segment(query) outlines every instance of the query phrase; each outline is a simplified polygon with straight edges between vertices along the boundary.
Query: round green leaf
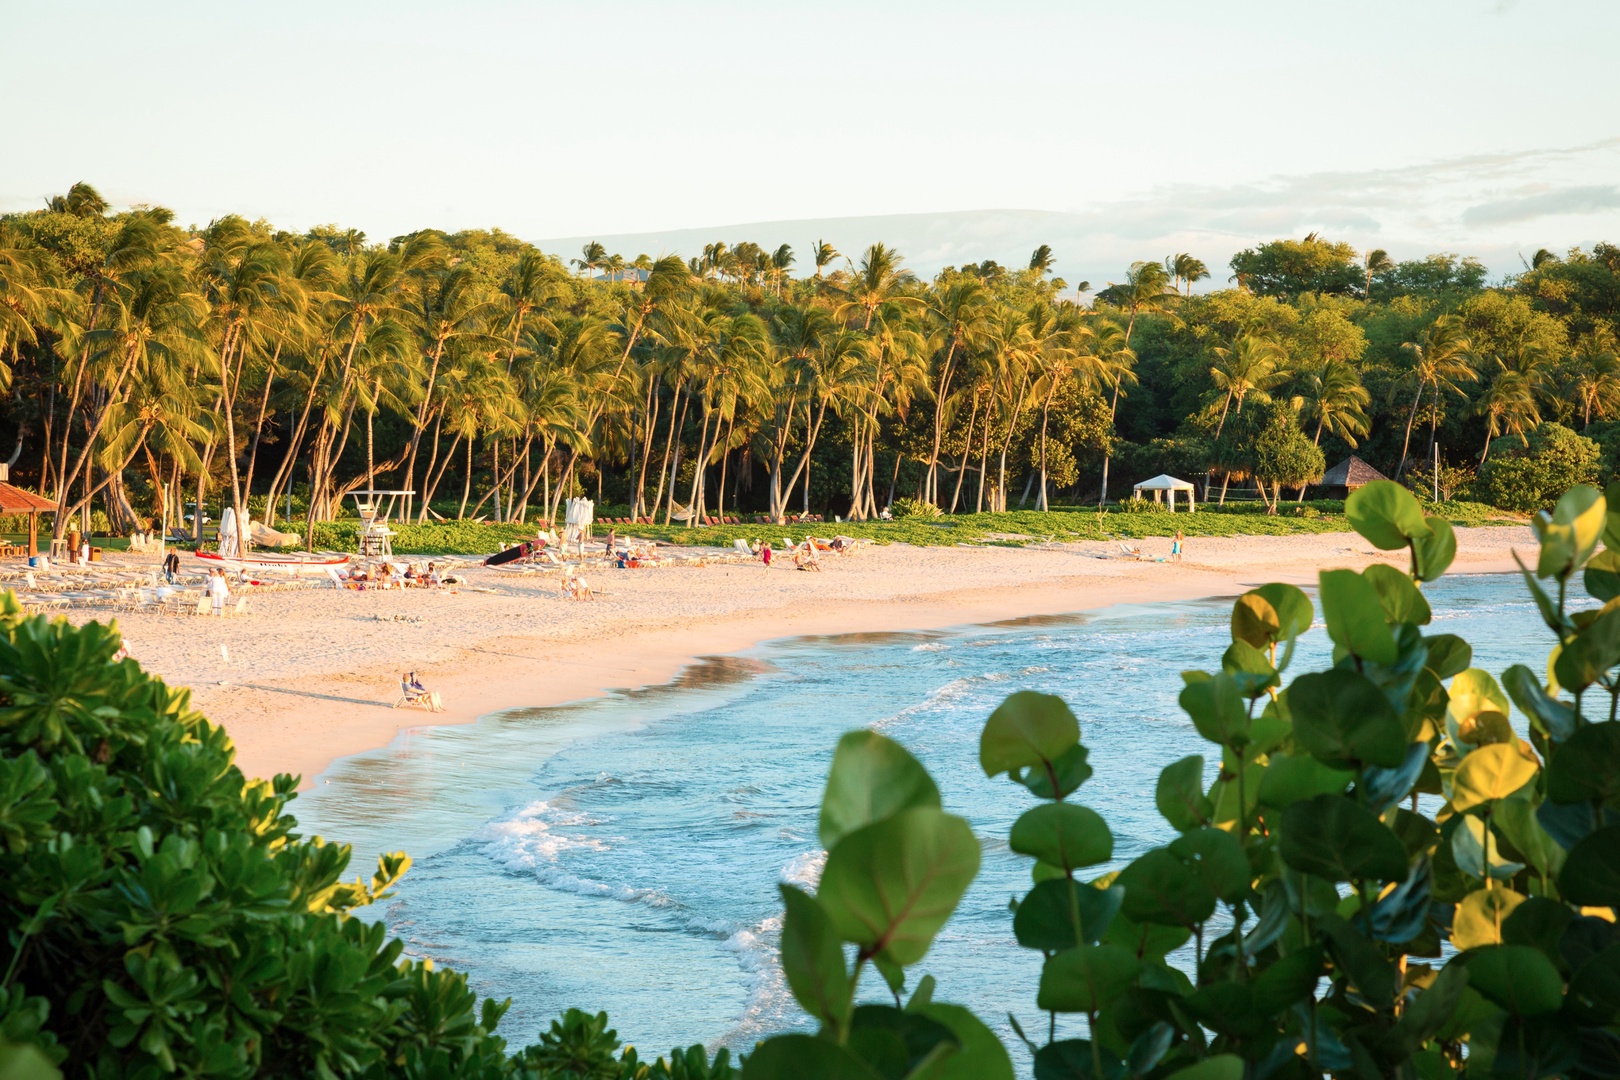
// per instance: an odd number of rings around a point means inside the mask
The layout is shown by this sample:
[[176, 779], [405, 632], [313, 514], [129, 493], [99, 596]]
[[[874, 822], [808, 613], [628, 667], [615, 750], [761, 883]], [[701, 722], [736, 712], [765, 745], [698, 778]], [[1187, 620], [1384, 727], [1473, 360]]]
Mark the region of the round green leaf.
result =
[[884, 950], [900, 965], [919, 961], [975, 876], [980, 862], [980, 847], [967, 821], [933, 808], [921, 807], [906, 810], [847, 835], [829, 852], [818, 897], [844, 940], [854, 942], [869, 954]]
[[1506, 887], [1480, 888], [1464, 897], [1454, 910], [1451, 941], [1460, 950], [1475, 949], [1502, 943], [1505, 925], [1514, 910], [1526, 902], [1526, 896]]
[[1061, 697], [1030, 691], [1018, 691], [1009, 696], [990, 716], [980, 737], [980, 763], [987, 776], [1053, 761], [1076, 744], [1080, 738], [1079, 722]]
[[1207, 823], [1213, 813], [1213, 805], [1204, 793], [1203, 782], [1204, 758], [1200, 755], [1191, 755], [1167, 766], [1161, 771], [1156, 787], [1155, 802], [1162, 816], [1179, 831], [1185, 832]]
[[872, 730], [846, 732], [837, 745], [821, 805], [819, 832], [823, 847], [830, 850], [842, 836], [900, 811], [917, 806], [940, 807], [939, 790], [923, 766], [900, 744]]
[[1015, 1071], [1005, 1048], [993, 1032], [968, 1009], [959, 1005], [930, 1002], [919, 1006], [908, 1006], [907, 1011], [917, 1013], [946, 1027], [960, 1044], [959, 1049], [945, 1060], [937, 1071], [929, 1074], [935, 1080], [1014, 1080]]
[[1425, 523], [1431, 528], [1431, 537], [1412, 537], [1416, 566], [1416, 576], [1423, 581], [1434, 581], [1441, 577], [1454, 559], [1457, 546], [1456, 535], [1449, 521], [1435, 516], [1426, 516]]
[[1620, 1012], [1620, 945], [1613, 945], [1599, 953], [1581, 966], [1570, 983], [1569, 992], [1571, 999], [1599, 1024], [1611, 1023]]
[[1558, 879], [1559, 891], [1567, 902], [1585, 906], [1620, 907], [1620, 825], [1609, 825], [1594, 831], [1578, 842], [1570, 851]]
[[1396, 881], [1406, 878], [1408, 868], [1406, 851], [1399, 839], [1378, 817], [1345, 796], [1323, 795], [1290, 805], [1282, 815], [1281, 855], [1289, 867], [1333, 881], [1371, 880]]
[[1280, 753], [1271, 755], [1262, 778], [1259, 794], [1259, 804], [1274, 809], [1282, 809], [1294, 802], [1321, 794], [1342, 794], [1356, 776], [1354, 772], [1332, 768], [1308, 755], [1291, 755]]
[[1509, 796], [1534, 779], [1538, 767], [1523, 755], [1516, 745], [1498, 743], [1481, 747], [1469, 753], [1463, 760], [1453, 777], [1452, 806], [1458, 813]]
[[1122, 910], [1126, 917], [1136, 922], [1188, 928], [1206, 920], [1214, 911], [1216, 895], [1197, 870], [1166, 848], [1156, 848], [1144, 853], [1121, 871], [1115, 883], [1126, 890]]
[[[1014, 918], [1015, 939], [1022, 947], [1054, 952], [1097, 941], [1116, 914], [1125, 892], [1117, 886], [1102, 890], [1066, 877], [1039, 882], [1018, 905]], [[1080, 921], [1078, 927], [1073, 920], [1077, 914]]]
[[1245, 1073], [1245, 1066], [1242, 1058], [1231, 1054], [1220, 1054], [1207, 1059], [1169, 1075], [1168, 1080], [1243, 1080]]
[[1087, 807], [1065, 802], [1044, 804], [1027, 811], [1013, 824], [1008, 845], [1017, 853], [1032, 856], [1047, 864], [1069, 870], [1105, 862], [1112, 857], [1113, 837], [1104, 819]]
[[827, 1039], [801, 1034], [775, 1036], [760, 1044], [749, 1054], [742, 1070], [742, 1080], [881, 1080], [881, 1075], [856, 1057], [850, 1051]]
[[1100, 1011], [1132, 985], [1141, 969], [1140, 961], [1128, 950], [1112, 945], [1094, 945], [1066, 950], [1049, 958], [1043, 966], [1036, 1005], [1043, 1011], [1094, 1013]]
[[1620, 608], [1611, 608], [1604, 611], [1581, 630], [1573, 640], [1566, 643], [1559, 652], [1554, 665], [1554, 672], [1560, 685], [1574, 691], [1598, 681], [1603, 675], [1620, 662]]
[[1350, 494], [1345, 505], [1346, 516], [1353, 528], [1375, 546], [1383, 550], [1396, 550], [1407, 547], [1411, 538], [1431, 536], [1431, 530], [1414, 495], [1401, 485], [1389, 480], [1378, 480], [1365, 485]]
[[1423, 639], [1427, 654], [1427, 666], [1437, 679], [1446, 679], [1467, 670], [1472, 661], [1472, 647], [1461, 637], [1450, 634], [1429, 635]]
[[1271, 603], [1254, 589], [1238, 598], [1234, 603], [1231, 621], [1231, 634], [1234, 642], [1242, 641], [1257, 649], [1265, 648], [1281, 636], [1281, 624], [1278, 614]]
[[1540, 950], [1528, 946], [1510, 945], [1494, 945], [1470, 951], [1465, 958], [1470, 986], [1517, 1017], [1534, 1016], [1557, 1011], [1562, 1006], [1564, 985], [1557, 968]]
[[847, 1024], [851, 1007], [849, 979], [841, 944], [831, 919], [814, 897], [790, 885], [782, 883], [779, 887], [785, 904], [780, 949], [782, 967], [792, 993], [804, 1009], [823, 1023], [836, 1028]]
[[1620, 722], [1605, 721], [1578, 728], [1554, 753], [1547, 769], [1547, 798], [1558, 803], [1574, 803], [1600, 799], [1620, 807]]
[[1375, 564], [1363, 570], [1363, 576], [1372, 583], [1379, 596], [1387, 621], [1394, 623], [1406, 623], [1414, 625], [1427, 625], [1432, 619], [1431, 607], [1410, 576], [1395, 568], [1384, 564]]
[[1234, 903], [1247, 895], [1253, 874], [1242, 844], [1235, 835], [1220, 829], [1205, 827], [1187, 833], [1168, 844], [1169, 852], [1191, 865], [1217, 897], [1229, 903]]
[[1583, 575], [1583, 583], [1587, 592], [1596, 599], [1606, 602], [1620, 595], [1620, 552], [1612, 548], [1607, 548], [1592, 557], [1586, 565]]
[[1349, 653], [1371, 662], [1388, 665], [1396, 663], [1399, 653], [1398, 647], [1386, 619], [1381, 599], [1377, 590], [1369, 579], [1352, 570], [1329, 570], [1319, 573], [1319, 594], [1329, 635], [1337, 646]]
[[1365, 763], [1395, 769], [1405, 761], [1408, 745], [1405, 725], [1378, 686], [1359, 673], [1345, 668], [1336, 668], [1325, 672], [1304, 674], [1296, 679], [1285, 692], [1297, 744], [1327, 765], [1336, 768], [1357, 768]]
[[1248, 744], [1251, 727], [1248, 704], [1235, 677], [1223, 671], [1211, 677], [1199, 672], [1184, 673], [1185, 685], [1179, 697], [1179, 703], [1192, 719], [1196, 728], [1203, 737], [1220, 745], [1238, 748]]

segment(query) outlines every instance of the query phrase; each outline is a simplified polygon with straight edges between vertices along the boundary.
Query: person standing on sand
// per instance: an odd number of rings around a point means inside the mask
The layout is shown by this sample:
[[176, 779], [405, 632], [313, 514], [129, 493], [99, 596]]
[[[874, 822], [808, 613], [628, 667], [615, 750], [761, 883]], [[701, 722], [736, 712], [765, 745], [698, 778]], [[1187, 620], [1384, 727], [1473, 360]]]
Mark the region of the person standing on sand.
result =
[[771, 566], [772, 560], [772, 550], [770, 542], [766, 541], [762, 543], [760, 554], [764, 568], [768, 570]]
[[229, 594], [228, 584], [222, 570], [214, 567], [209, 585], [209, 592], [212, 602], [212, 611], [215, 616], [222, 616], [225, 602]]
[[1173, 538], [1171, 557], [1173, 561], [1179, 563], [1182, 561], [1183, 549], [1183, 533], [1178, 529]]

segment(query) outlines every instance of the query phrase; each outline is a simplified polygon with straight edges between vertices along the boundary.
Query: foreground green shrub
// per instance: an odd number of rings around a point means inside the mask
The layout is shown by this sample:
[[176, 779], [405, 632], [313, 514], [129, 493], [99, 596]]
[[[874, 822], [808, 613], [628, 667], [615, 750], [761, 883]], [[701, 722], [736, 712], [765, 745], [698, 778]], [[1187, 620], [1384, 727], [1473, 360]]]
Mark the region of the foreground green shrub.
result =
[[350, 849], [299, 837], [287, 808], [298, 782], [285, 774], [268, 783], [243, 779], [225, 733], [188, 707], [188, 696], [143, 673], [134, 660], [111, 661], [120, 641], [115, 627], [23, 617], [13, 594], [0, 595], [0, 926], [0, 1061], [18, 1046], [35, 1046], [69, 1076], [500, 1077], [726, 1078], [734, 1074], [723, 1052], [711, 1068], [700, 1047], [645, 1065], [606, 1028], [606, 1017], [571, 1013], [534, 1046], [511, 1058], [494, 1030], [508, 1004], [477, 1000], [464, 975], [401, 957], [402, 943], [349, 913], [384, 896], [410, 863], [404, 855], [383, 856], [369, 881], [342, 882]]
[[[1410, 574], [1385, 565], [1321, 573], [1319, 599], [1335, 663], [1282, 684], [1299, 639], [1317, 620], [1311, 598], [1291, 585], [1265, 585], [1238, 598], [1219, 670], [1184, 672], [1180, 703], [1221, 759], [1213, 784], [1198, 754], [1167, 765], [1156, 787], [1156, 806], [1178, 837], [1097, 878], [1085, 872], [1114, 858], [1114, 836], [1103, 816], [1073, 799], [1092, 774], [1076, 717], [1060, 698], [1019, 691], [991, 715], [980, 739], [980, 765], [1039, 801], [1012, 825], [1009, 848], [1032, 859], [1033, 888], [1012, 906], [1015, 939], [1044, 958], [1033, 1008], [1048, 1015], [1045, 1030], [1008, 1018], [1033, 1055], [1036, 1079], [1268, 1080], [1272, 1078], [1613, 1077], [1620, 1073], [1620, 703], [1620, 587], [1620, 493], [1577, 487], [1534, 523], [1542, 548], [1525, 581], [1556, 641], [1550, 666], [1510, 666], [1498, 679], [1473, 666], [1470, 645], [1452, 634], [1423, 632], [1432, 616], [1420, 586], [1441, 576], [1456, 552], [1451, 527], [1388, 480], [1357, 491], [1345, 506], [1352, 525], [1377, 548], [1409, 554]], [[744, 1078], [1009, 1077], [1006, 1054], [966, 1010], [933, 1002], [934, 980], [924, 975], [904, 1006], [901, 992], [978, 869], [979, 845], [965, 822], [944, 812], [933, 779], [907, 751], [879, 734], [859, 731], [839, 742], [821, 810], [827, 865], [815, 896], [784, 885], [783, 964], [790, 987], [821, 1032], [772, 1038], [745, 1061]], [[857, 1004], [857, 989], [868, 966], [884, 981], [894, 1004]], [[1571, 611], [1565, 599], [1577, 583], [1606, 607]], [[1086, 1037], [1057, 1037], [1060, 1014], [1085, 1017]], [[1528, 742], [1509, 726], [1510, 697], [1529, 720]]]

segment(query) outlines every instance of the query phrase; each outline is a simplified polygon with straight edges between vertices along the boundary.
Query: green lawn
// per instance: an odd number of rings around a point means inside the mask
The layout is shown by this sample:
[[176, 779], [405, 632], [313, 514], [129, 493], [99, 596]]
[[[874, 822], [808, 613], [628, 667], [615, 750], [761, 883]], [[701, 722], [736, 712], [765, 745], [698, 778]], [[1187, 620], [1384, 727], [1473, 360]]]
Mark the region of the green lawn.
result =
[[[969, 514], [870, 522], [820, 523], [782, 526], [751, 524], [693, 528], [680, 525], [611, 526], [624, 535], [662, 540], [680, 545], [730, 547], [736, 537], [750, 540], [842, 535], [885, 543], [902, 542], [920, 546], [978, 543], [1017, 546], [1033, 542], [1170, 537], [1178, 528], [1190, 537], [1302, 534], [1351, 531], [1338, 502], [1285, 506], [1278, 516], [1267, 515], [1257, 503], [1171, 514], [1163, 511], [1098, 513], [1095, 509], [1061, 508], [1048, 513], [1027, 510], [996, 514]], [[533, 537], [537, 525], [451, 523], [397, 526], [393, 546], [397, 554], [486, 554], [502, 546]], [[1481, 504], [1458, 502], [1433, 507], [1455, 525], [1522, 524], [1522, 520]], [[359, 522], [341, 520], [316, 526], [315, 547], [320, 550], [354, 550]], [[610, 526], [598, 521], [594, 531], [599, 541]]]

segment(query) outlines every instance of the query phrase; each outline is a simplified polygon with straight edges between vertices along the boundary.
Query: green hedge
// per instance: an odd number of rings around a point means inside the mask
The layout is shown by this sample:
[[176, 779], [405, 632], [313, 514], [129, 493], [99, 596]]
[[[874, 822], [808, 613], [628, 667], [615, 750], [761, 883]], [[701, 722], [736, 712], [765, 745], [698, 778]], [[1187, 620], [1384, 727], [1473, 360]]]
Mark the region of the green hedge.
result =
[[351, 912], [386, 895], [410, 861], [404, 854], [383, 855], [370, 879], [343, 880], [351, 850], [300, 835], [289, 812], [298, 778], [250, 781], [236, 768], [227, 734], [190, 707], [188, 691], [173, 690], [128, 659], [113, 662], [120, 638], [114, 627], [22, 616], [14, 594], [0, 594], [0, 921], [8, 931], [0, 947], [0, 1062], [15, 1045], [34, 1045], [72, 1077], [138, 1078], [174, 1075], [222, 1077], [503, 1077], [727, 1078], [735, 1073], [723, 1051], [712, 1065], [698, 1047], [648, 1065], [620, 1046], [605, 1017], [570, 1011], [533, 1045], [513, 1055], [494, 1031], [508, 1003], [476, 999], [464, 975], [402, 956], [402, 943]]

